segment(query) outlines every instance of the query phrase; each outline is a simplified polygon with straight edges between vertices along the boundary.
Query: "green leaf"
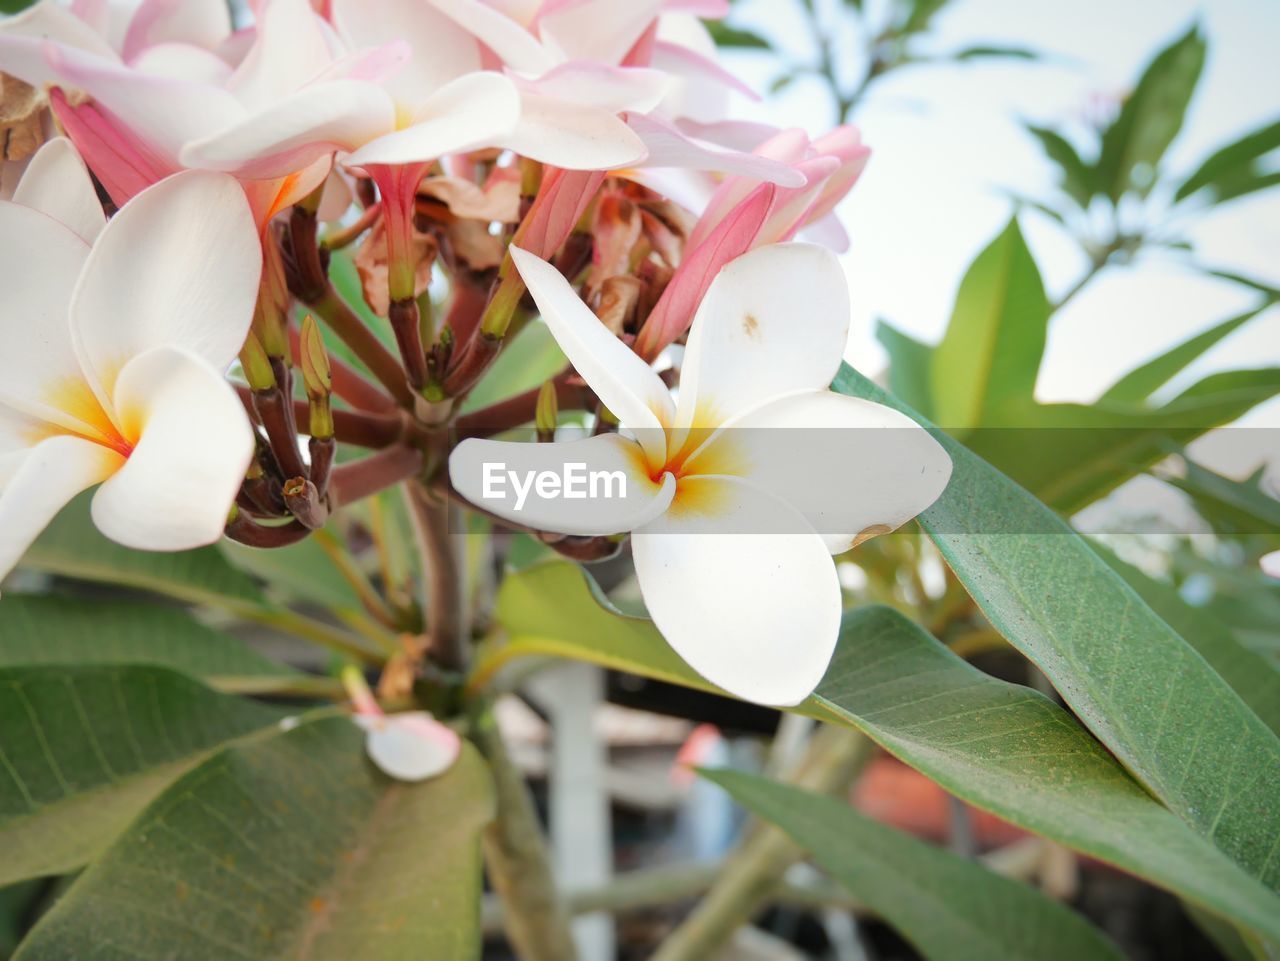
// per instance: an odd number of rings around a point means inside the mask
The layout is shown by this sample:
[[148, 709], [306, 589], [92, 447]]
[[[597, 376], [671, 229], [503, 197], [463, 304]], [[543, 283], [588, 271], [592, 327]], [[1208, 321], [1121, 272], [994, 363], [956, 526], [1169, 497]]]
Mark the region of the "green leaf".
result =
[[1265, 492], [1262, 485], [1266, 467], [1260, 467], [1246, 481], [1235, 481], [1207, 469], [1184, 456], [1185, 476], [1163, 478], [1169, 483], [1185, 492], [1193, 498], [1196, 508], [1220, 532], [1234, 534], [1263, 534], [1280, 535], [1280, 500]]
[[[1280, 741], [1191, 647], [1151, 610], [1064, 522], [1027, 492], [952, 439], [937, 434], [953, 460], [953, 474], [944, 495], [918, 520], [997, 631], [1039, 666], [1073, 710], [1136, 778], [1180, 817], [1271, 887], [1280, 883], [1280, 783]], [[833, 386], [841, 392], [902, 407], [846, 365]]]
[[1147, 400], [1152, 394], [1210, 349], [1267, 308], [1268, 304], [1227, 319], [1148, 361], [1123, 376], [1100, 397], [1101, 402], [1135, 403]]
[[525, 391], [538, 387], [564, 370], [568, 362], [546, 325], [538, 320], [526, 325], [502, 351], [489, 370], [463, 404], [463, 411], [479, 409]]
[[1230, 371], [1209, 375], [1159, 408], [1098, 402], [1093, 405], [1067, 404], [1040, 404], [1003, 409], [989, 430], [978, 430], [965, 438], [970, 450], [1001, 470], [1058, 512], [1069, 515], [1097, 500], [1166, 457], [1170, 448], [1185, 444], [1219, 426], [1232, 422], [1280, 392], [1280, 369]]
[[362, 601], [349, 582], [336, 568], [316, 541], [310, 538], [284, 548], [261, 549], [249, 547], [224, 538], [218, 546], [225, 557], [237, 568], [251, 574], [265, 583], [267, 592], [275, 599], [284, 602], [303, 601], [331, 610], [363, 612]]
[[5, 14], [15, 14], [33, 5], [37, 0], [0, 0], [0, 13]]
[[977, 257], [960, 284], [953, 313], [944, 338], [933, 353], [932, 392], [937, 419], [948, 427], [972, 427], [990, 420], [1002, 406], [1031, 401], [1045, 344], [1050, 309], [1036, 264], [1014, 219]]
[[897, 329], [881, 319], [876, 326], [876, 338], [890, 355], [889, 384], [894, 394], [904, 399], [916, 409], [929, 415], [933, 409], [931, 375], [934, 348]]
[[1269, 189], [1276, 186], [1280, 186], [1280, 170], [1263, 173], [1243, 172], [1239, 175], [1222, 181], [1218, 186], [1215, 197], [1216, 203], [1222, 203]]
[[81, 866], [114, 838], [142, 808], [171, 781], [224, 742], [273, 725], [283, 715], [278, 709], [218, 694], [168, 669], [132, 666], [0, 668], [0, 851], [0, 885], [29, 877], [60, 874]]
[[1199, 78], [1206, 54], [1206, 44], [1196, 24], [1189, 31], [1158, 54], [1146, 69], [1112, 125], [1103, 134], [1098, 169], [1106, 194], [1115, 202], [1131, 187], [1145, 193], [1154, 182], [1156, 171], [1165, 152], [1179, 132]]
[[1199, 168], [1180, 185], [1175, 195], [1175, 200], [1180, 201], [1202, 189], [1209, 188], [1216, 193], [1224, 185], [1229, 186], [1243, 176], [1256, 175], [1260, 172], [1255, 168], [1255, 161], [1272, 151], [1280, 148], [1280, 119], [1218, 150], [1204, 161]]
[[947, 4], [950, 0], [905, 0], [905, 5], [908, 9], [907, 16], [900, 31], [905, 34], [919, 33], [929, 28], [932, 20]]
[[1094, 548], [1109, 565], [1146, 603], [1149, 607], [1194, 648], [1273, 732], [1280, 734], [1280, 673], [1265, 658], [1241, 644], [1230, 630], [1212, 615], [1187, 603], [1171, 585], [1152, 579], [1136, 568], [1120, 560], [1114, 553], [1095, 543]]
[[1079, 916], [1029, 886], [994, 873], [980, 866], [860, 814], [844, 801], [731, 770], [703, 771], [702, 776], [726, 789], [733, 798], [755, 814], [781, 827], [793, 840], [812, 855], [813, 860], [861, 902], [892, 925], [929, 961], [1097, 961], [1124, 958], [1114, 944]]
[[296, 672], [257, 653], [243, 641], [203, 625], [181, 609], [136, 601], [79, 599], [53, 595], [9, 594], [0, 603], [0, 668], [63, 665], [143, 664], [167, 668], [200, 678], [256, 676], [296, 676]]
[[[886, 608], [872, 607], [846, 613], [833, 662], [815, 696], [796, 708], [800, 713], [856, 727], [951, 792], [1022, 827], [1131, 872], [1239, 922], [1280, 934], [1280, 900], [1146, 793], [1070, 715], [1035, 691], [994, 679], [973, 668], [899, 614]], [[508, 640], [482, 653], [475, 681], [483, 681], [516, 656], [556, 656], [576, 659], [704, 690], [715, 690], [677, 657], [649, 620], [623, 616], [605, 606], [589, 578], [576, 566], [559, 560], [508, 577], [500, 590], [496, 614]]]
[[230, 565], [214, 546], [178, 553], [163, 553], [132, 550], [115, 543], [101, 534], [91, 520], [89, 510], [91, 493], [79, 497], [61, 511], [23, 558], [21, 566], [77, 579], [126, 586], [155, 592], [196, 604], [206, 604], [233, 609], [260, 606], [265, 600], [254, 581]]
[[447, 774], [416, 786], [394, 782], [377, 772], [365, 757], [362, 732], [346, 718], [330, 717], [223, 750], [173, 784], [81, 878], [40, 922], [16, 954], [15, 961], [50, 961], [91, 957], [105, 961], [226, 961], [230, 959], [317, 961], [376, 958], [380, 961], [471, 961], [479, 956], [481, 871], [479, 833], [494, 812], [488, 771], [470, 747]]
[[755, 32], [732, 26], [720, 20], [703, 21], [717, 47], [729, 47], [770, 50], [773, 46], [766, 38]]
[[1062, 189], [1082, 208], [1086, 208], [1098, 188], [1097, 172], [1082, 158], [1074, 146], [1060, 134], [1047, 128], [1027, 124], [1025, 129], [1037, 139], [1048, 158], [1060, 169]]
[[964, 62], [976, 59], [999, 58], [1032, 61], [1041, 59], [1040, 52], [1032, 48], [1013, 46], [987, 45], [976, 45], [963, 48], [950, 54], [949, 59]]

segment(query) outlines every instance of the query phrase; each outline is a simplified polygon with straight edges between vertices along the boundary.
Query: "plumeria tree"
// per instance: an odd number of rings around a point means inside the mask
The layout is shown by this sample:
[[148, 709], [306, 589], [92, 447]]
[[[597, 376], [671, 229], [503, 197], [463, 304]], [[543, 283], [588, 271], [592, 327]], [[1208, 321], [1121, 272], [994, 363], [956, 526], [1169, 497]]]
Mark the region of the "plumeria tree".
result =
[[[1276, 369], [1219, 373], [1158, 404], [1151, 396], [1252, 312], [1144, 364], [1092, 406], [1037, 403], [1034, 386], [1054, 311], [1016, 219], [980, 254], [962, 283], [944, 340], [929, 346], [882, 326], [893, 365], [882, 384], [844, 364], [851, 296], [836, 254], [849, 242], [834, 213], [870, 157], [853, 126], [812, 133], [733, 120], [727, 106], [743, 85], [718, 62], [709, 22], [723, 42], [758, 46], [716, 0], [259, 0], [241, 25], [221, 0], [146, 0], [124, 12], [108, 2], [44, 0], [0, 21], [0, 119], [6, 125], [0, 246], [0, 892], [31, 907], [17, 959], [479, 958], [486, 879], [510, 947], [523, 961], [570, 961], [579, 955], [532, 794], [497, 724], [494, 706], [549, 658], [572, 659], [716, 695], [784, 712], [771, 777], [703, 770], [761, 821], [720, 866], [647, 879], [645, 903], [702, 895], [653, 955], [665, 961], [726, 957], [736, 932], [784, 894], [786, 869], [810, 859], [838, 883], [807, 894], [877, 914], [929, 958], [1120, 958], [1108, 936], [1009, 869], [952, 854], [855, 812], [844, 798], [875, 752], [886, 751], [966, 803], [1176, 895], [1215, 937], [1266, 958], [1280, 945], [1280, 679], [1239, 618], [1215, 618], [1076, 531], [1072, 516], [1148, 469], [1191, 492], [1219, 534], [1255, 562], [1278, 546], [1274, 497], [1192, 463], [1170, 472], [1170, 453], [1280, 391]], [[1203, 42], [1194, 32], [1159, 56], [1088, 162], [1060, 135], [1037, 129], [1076, 205], [1148, 194], [1198, 75]], [[942, 3], [888, 4], [863, 80], [848, 87], [825, 40], [819, 67], [845, 120], [876, 75], [906, 64]], [[1209, 159], [1176, 193], [1230, 199], [1274, 182], [1253, 166], [1274, 144], [1270, 129]], [[1028, 687], [982, 671], [968, 661], [992, 649], [1016, 653]], [[303, 670], [265, 653], [279, 637], [324, 652]], [[1116, 228], [1088, 276], [1148, 239]], [[624, 613], [603, 586], [633, 575], [641, 598]]]

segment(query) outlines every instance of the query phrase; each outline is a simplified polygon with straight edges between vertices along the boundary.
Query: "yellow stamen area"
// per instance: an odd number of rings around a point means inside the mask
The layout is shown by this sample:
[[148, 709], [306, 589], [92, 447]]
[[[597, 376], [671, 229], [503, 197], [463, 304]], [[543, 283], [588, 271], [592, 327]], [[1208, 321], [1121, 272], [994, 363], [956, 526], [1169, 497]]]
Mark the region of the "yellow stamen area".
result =
[[86, 381], [77, 377], [67, 377], [49, 387], [42, 398], [43, 403], [62, 412], [79, 423], [77, 427], [37, 420], [30, 432], [30, 442], [34, 444], [51, 436], [64, 435], [77, 436], [98, 444], [125, 457], [131, 454], [140, 431], [133, 431], [123, 424], [118, 429]]

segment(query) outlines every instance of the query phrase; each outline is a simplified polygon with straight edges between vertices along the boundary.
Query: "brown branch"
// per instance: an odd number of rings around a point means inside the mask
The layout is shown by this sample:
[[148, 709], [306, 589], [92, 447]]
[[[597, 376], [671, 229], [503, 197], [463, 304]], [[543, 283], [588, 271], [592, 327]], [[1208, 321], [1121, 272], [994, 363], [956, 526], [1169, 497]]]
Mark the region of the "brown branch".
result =
[[405, 444], [397, 444], [356, 462], [341, 465], [333, 469], [329, 484], [331, 502], [334, 510], [379, 492], [412, 477], [421, 471], [423, 464], [422, 451]]

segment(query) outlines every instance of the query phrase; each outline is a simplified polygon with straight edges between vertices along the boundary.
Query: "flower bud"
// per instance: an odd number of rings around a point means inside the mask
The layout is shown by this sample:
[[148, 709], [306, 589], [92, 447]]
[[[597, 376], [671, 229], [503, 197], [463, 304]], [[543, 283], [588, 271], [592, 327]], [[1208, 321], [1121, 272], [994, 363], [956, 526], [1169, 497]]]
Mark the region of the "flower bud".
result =
[[558, 399], [555, 385], [553, 381], [546, 381], [540, 389], [535, 408], [535, 422], [537, 434], [537, 439], [541, 442], [548, 442], [554, 440], [558, 419]]
[[328, 355], [318, 326], [311, 315], [307, 315], [302, 322], [299, 341], [300, 365], [309, 402], [309, 433], [314, 438], [327, 439], [334, 435], [334, 427], [330, 399], [332, 380]]
[[247, 382], [254, 391], [266, 391], [276, 388], [276, 381], [270, 360], [261, 342], [251, 330], [240, 353], [240, 360]]

